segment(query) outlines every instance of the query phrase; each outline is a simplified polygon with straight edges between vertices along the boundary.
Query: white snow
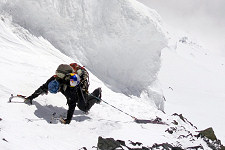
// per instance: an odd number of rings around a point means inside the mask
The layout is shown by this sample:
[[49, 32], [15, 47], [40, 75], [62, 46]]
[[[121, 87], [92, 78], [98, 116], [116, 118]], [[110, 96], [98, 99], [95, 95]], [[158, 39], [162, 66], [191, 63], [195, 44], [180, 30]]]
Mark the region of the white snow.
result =
[[223, 131], [225, 130], [224, 123], [225, 125], [224, 110], [225, 103], [224, 99], [225, 95], [224, 93], [225, 89], [225, 80], [223, 77], [225, 73], [225, 65], [224, 67], [225, 58], [223, 57], [213, 55], [189, 39], [187, 37], [187, 42], [181, 43], [178, 38], [177, 42], [170, 45], [175, 49], [165, 50], [162, 53], [162, 66], [161, 70], [159, 74], [159, 79], [162, 84], [164, 95], [166, 97], [165, 108], [165, 112], [170, 113], [177, 112], [182, 113], [201, 129], [204, 129], [210, 126], [213, 127], [218, 138], [225, 142], [225, 136]]
[[[15, 24], [11, 24], [11, 20], [6, 17], [1, 16], [0, 25], [0, 34], [1, 60], [0, 65], [3, 70], [1, 73], [1, 86], [0, 91], [2, 100], [0, 102], [0, 112], [2, 120], [0, 123], [0, 145], [1, 149], [31, 149], [78, 149], [84, 146], [90, 148], [97, 145], [98, 136], [112, 136], [117, 133], [123, 132], [127, 132], [127, 125], [132, 127], [128, 127], [133, 133], [134, 130], [143, 130], [141, 126], [134, 123], [132, 118], [121, 113], [105, 104], [95, 105], [88, 116], [76, 109], [73, 120], [70, 125], [63, 125], [57, 122], [50, 124], [52, 113], [57, 111], [57, 115], [65, 115], [67, 110], [66, 99], [61, 94], [53, 95], [41, 96], [37, 98], [32, 106], [24, 105], [21, 99], [17, 98], [13, 99], [16, 103], [8, 103], [8, 99], [11, 93], [28, 95], [32, 93], [51, 76], [53, 75], [56, 67], [61, 63], [70, 63], [74, 61], [57, 50], [48, 42], [42, 38], [38, 38], [32, 35], [26, 30]], [[150, 101], [146, 99], [142, 99], [135, 97], [130, 98], [122, 94], [115, 93], [105, 87], [103, 83], [90, 73], [91, 82], [90, 91], [97, 87], [102, 87], [103, 91], [103, 98], [117, 107], [122, 109], [126, 112], [136, 116], [150, 119], [154, 119], [157, 114], [159, 117], [162, 112], [158, 111], [154, 104]], [[141, 138], [144, 140], [148, 133], [146, 132]], [[126, 140], [122, 135], [120, 138]], [[1, 140], [5, 138], [8, 142]], [[132, 134], [140, 133], [136, 131]], [[168, 127], [165, 125], [164, 129]]]
[[167, 44], [167, 40], [160, 22], [159, 16], [156, 12], [133, 0], [93, 0], [79, 1], [69, 0], [65, 1], [57, 0], [52, 1], [40, 0], [39, 1], [33, 0], [28, 1], [24, 0], [14, 1], [10, 0], [1, 8], [6, 12], [12, 15], [12, 20], [27, 29], [36, 36], [41, 36], [45, 38], [53, 44], [57, 48], [68, 56], [75, 59], [79, 58], [80, 62], [84, 65], [112, 89], [117, 92], [122, 92], [128, 95], [140, 96], [141, 92], [147, 89], [150, 84], [155, 81], [160, 64], [160, 55], [161, 51]]
[[[61, 2], [56, 0], [48, 1], [24, 1], [10, 1], [2, 0], [0, 22], [0, 66], [1, 70], [0, 87], [0, 119], [0, 149], [8, 150], [27, 149], [41, 150], [50, 149], [58, 150], [65, 149], [80, 149], [86, 146], [88, 150], [97, 144], [98, 136], [108, 137], [128, 141], [140, 142], [147, 146], [151, 146], [155, 143], [171, 143], [185, 147], [202, 145], [206, 150], [210, 149], [202, 139], [194, 137], [180, 138], [180, 135], [198, 134], [195, 130], [202, 130], [212, 125], [218, 138], [225, 142], [223, 113], [224, 99], [224, 58], [211, 55], [187, 36], [186, 43], [179, 42], [180, 36], [176, 37], [170, 36], [169, 44], [167, 45], [164, 28], [160, 25], [159, 17], [156, 12], [135, 1], [125, 0], [120, 0], [65, 1]], [[154, 119], [158, 116], [169, 125], [143, 124], [137, 124], [128, 116], [104, 103], [94, 105], [89, 114], [84, 114], [76, 108], [71, 124], [65, 126], [57, 121], [50, 123], [53, 112], [65, 116], [67, 110], [66, 99], [62, 94], [51, 94], [40, 96], [34, 100], [34, 104], [30, 106], [20, 103], [22, 99], [16, 98], [12, 100], [16, 103], [7, 103], [11, 93], [28, 95], [32, 93], [50, 77], [54, 74], [55, 70], [59, 64], [77, 62], [87, 66], [90, 73], [90, 91], [102, 86], [103, 92], [103, 100], [140, 119]], [[170, 115], [176, 112], [181, 113], [200, 128], [196, 129], [175, 116]], [[165, 131], [172, 127], [179, 129], [172, 135]], [[165, 114], [158, 109], [163, 110], [163, 96], [158, 93], [163, 93], [166, 99], [165, 104]], [[118, 84], [120, 78], [127, 79], [122, 85]], [[133, 87], [136, 81], [143, 82], [141, 85]], [[142, 68], [135, 68], [143, 63], [147, 65]], [[119, 92], [141, 96], [127, 96]], [[179, 125], [172, 124], [173, 120], [177, 121]], [[158, 90], [161, 82], [162, 91]], [[98, 68], [100, 62], [105, 62]], [[73, 58], [66, 57], [73, 54]], [[161, 48], [164, 48], [161, 57]]]
[[[221, 139], [223, 143], [225, 143], [224, 126], [225, 123], [224, 110], [225, 103], [224, 98], [225, 82], [224, 77], [224, 62], [225, 60], [224, 55], [225, 23], [223, 18], [224, 10], [224, 0], [218, 0], [214, 1], [208, 0], [188, 0], [190, 1], [182, 0], [177, 1], [175, 0], [166, 1], [160, 0], [156, 1], [152, 0], [137, 0], [147, 5], [148, 7], [153, 8], [162, 16], [165, 26], [170, 33], [170, 37], [169, 46], [171, 50], [164, 50], [162, 53], [162, 67], [159, 75], [161, 84], [163, 88], [163, 91], [167, 100], [165, 108], [165, 112], [179, 112], [184, 114], [197, 125], [201, 128], [207, 128], [209, 125], [213, 127], [219, 139]], [[182, 44], [179, 40], [186, 40], [187, 42]]]

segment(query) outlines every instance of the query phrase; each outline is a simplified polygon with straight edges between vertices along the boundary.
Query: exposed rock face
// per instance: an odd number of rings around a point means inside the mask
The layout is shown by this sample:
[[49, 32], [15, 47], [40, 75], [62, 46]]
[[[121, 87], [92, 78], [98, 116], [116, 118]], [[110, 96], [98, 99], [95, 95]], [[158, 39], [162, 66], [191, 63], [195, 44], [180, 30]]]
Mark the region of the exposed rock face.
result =
[[220, 140], [218, 139], [217, 138], [212, 127], [208, 128], [199, 132], [200, 133], [196, 136], [199, 137], [203, 138], [203, 139], [211, 149], [216, 150], [225, 150], [225, 148], [222, 144]]
[[217, 140], [217, 139], [214, 132], [212, 127], [211, 127], [209, 128], [208, 128], [204, 130], [200, 131], [199, 136], [206, 137], [211, 140], [213, 140], [211, 141]]
[[[140, 142], [136, 142], [130, 141], [126, 142], [121, 140], [116, 140], [112, 138], [107, 138], [99, 137], [97, 146], [98, 150], [122, 150], [126, 149], [131, 150], [158, 150], [156, 149], [165, 150], [202, 150], [206, 149], [219, 150], [225, 150], [225, 148], [217, 138], [213, 130], [211, 127], [201, 131], [196, 131], [197, 127], [196, 127], [181, 114], [176, 114], [176, 113], [172, 115], [174, 120], [167, 120], [166, 124], [163, 124], [164, 125], [168, 126], [167, 130], [165, 130], [165, 133], [173, 135], [173, 136], [178, 140], [173, 143], [166, 142], [162, 143], [155, 143], [152, 145], [144, 145]], [[183, 141], [189, 142], [187, 143], [183, 143]], [[151, 124], [153, 123], [151, 122], [147, 122]]]

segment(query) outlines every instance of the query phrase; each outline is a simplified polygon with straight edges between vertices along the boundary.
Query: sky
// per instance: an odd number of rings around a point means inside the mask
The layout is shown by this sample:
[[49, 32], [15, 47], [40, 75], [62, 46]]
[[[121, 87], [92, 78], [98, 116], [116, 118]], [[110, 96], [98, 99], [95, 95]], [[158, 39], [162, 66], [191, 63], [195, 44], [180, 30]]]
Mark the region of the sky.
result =
[[225, 56], [225, 20], [224, 16], [225, 12], [225, 1], [223, 0], [178, 0], [137, 0], [140, 2], [154, 9], [159, 13], [162, 18], [162, 21], [167, 25], [169, 29], [173, 29], [180, 30], [184, 31], [195, 38], [197, 42], [201, 44], [203, 47], [207, 47], [207, 49], [215, 54]]

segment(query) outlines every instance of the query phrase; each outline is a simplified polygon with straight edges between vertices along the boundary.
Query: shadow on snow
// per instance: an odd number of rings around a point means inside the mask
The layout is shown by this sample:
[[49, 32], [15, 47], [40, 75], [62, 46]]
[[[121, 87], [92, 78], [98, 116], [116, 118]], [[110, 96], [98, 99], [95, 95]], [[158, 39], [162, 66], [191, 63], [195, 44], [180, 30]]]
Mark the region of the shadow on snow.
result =
[[[66, 118], [67, 110], [65, 108], [61, 107], [59, 107], [51, 105], [46, 105], [44, 106], [39, 103], [35, 101], [32, 104], [36, 106], [37, 110], [35, 110], [34, 114], [39, 118], [41, 118], [37, 120], [46, 120], [48, 123], [53, 124], [57, 124], [60, 117]], [[75, 116], [71, 119], [79, 122], [83, 122], [83, 121], [91, 119], [91, 118], [85, 115], [83, 111], [79, 110], [75, 110], [74, 113]], [[36, 119], [28, 119], [28, 121], [34, 121], [38, 119]], [[76, 108], [78, 109], [77, 106]]]

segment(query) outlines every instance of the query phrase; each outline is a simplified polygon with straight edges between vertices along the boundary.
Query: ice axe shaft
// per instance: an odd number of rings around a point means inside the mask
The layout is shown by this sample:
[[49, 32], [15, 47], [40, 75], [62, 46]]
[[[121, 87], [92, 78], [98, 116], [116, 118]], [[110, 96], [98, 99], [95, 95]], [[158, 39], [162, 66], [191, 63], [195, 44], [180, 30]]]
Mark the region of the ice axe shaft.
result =
[[13, 101], [11, 100], [14, 98], [21, 98], [25, 100], [26, 96], [20, 95], [19, 94], [15, 95], [11, 94], [10, 98], [9, 99], [9, 103]]

